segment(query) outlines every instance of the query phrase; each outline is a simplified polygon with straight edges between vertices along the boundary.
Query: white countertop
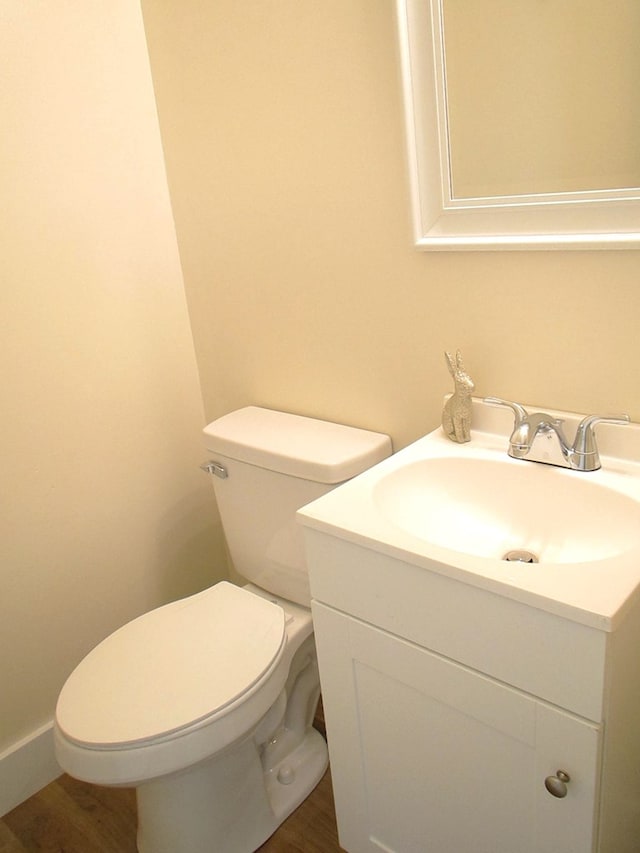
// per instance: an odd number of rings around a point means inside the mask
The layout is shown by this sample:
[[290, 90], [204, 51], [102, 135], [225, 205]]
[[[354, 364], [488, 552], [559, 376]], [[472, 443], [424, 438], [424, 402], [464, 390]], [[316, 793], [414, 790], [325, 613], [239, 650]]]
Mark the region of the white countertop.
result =
[[[510, 563], [496, 557], [478, 556], [435, 544], [395, 523], [379, 500], [379, 485], [388, 475], [422, 460], [457, 458], [507, 461], [516, 466], [536, 466], [541, 464], [508, 459], [507, 449], [513, 418], [509, 411], [491, 407], [475, 399], [471, 441], [465, 444], [453, 443], [438, 429], [300, 510], [297, 519], [303, 525], [400, 560], [601, 630], [614, 631], [640, 590], [640, 426], [636, 424], [620, 427], [601, 424], [597, 432], [602, 464], [600, 471], [585, 473], [544, 465], [545, 479], [556, 500], [568, 478], [588, 478], [589, 482], [613, 490], [635, 502], [631, 507], [633, 526], [637, 507], [637, 538], [603, 559], [556, 562], [542, 559], [536, 564]], [[540, 408], [553, 416], [565, 418], [567, 435], [572, 436], [574, 426], [582, 416]], [[603, 505], [602, 525], [606, 527], [606, 509]], [[488, 495], [492, 484], [487, 482]]]

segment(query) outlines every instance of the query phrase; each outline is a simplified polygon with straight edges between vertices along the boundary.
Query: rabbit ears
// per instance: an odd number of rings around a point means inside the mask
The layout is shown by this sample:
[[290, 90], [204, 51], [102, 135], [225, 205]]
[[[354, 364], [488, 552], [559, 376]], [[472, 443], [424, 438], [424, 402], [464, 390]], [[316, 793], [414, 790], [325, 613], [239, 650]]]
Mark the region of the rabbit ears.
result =
[[445, 357], [450, 374], [454, 376], [465, 370], [463, 365], [461, 351], [457, 349], [455, 359], [450, 352], [445, 351]]

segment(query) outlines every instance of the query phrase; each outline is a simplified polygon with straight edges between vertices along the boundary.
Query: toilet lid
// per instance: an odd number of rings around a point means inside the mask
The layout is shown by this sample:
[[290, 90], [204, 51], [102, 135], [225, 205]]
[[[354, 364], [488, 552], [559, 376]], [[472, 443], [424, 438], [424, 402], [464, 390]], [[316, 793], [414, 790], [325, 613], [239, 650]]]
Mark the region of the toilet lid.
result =
[[101, 642], [75, 669], [61, 691], [56, 712], [57, 725], [69, 739], [96, 747], [109, 748], [157, 738], [180, 730], [225, 709], [254, 686], [282, 653], [285, 641], [285, 614], [280, 606], [227, 582], [221, 582], [203, 592], [154, 610], [132, 621]]

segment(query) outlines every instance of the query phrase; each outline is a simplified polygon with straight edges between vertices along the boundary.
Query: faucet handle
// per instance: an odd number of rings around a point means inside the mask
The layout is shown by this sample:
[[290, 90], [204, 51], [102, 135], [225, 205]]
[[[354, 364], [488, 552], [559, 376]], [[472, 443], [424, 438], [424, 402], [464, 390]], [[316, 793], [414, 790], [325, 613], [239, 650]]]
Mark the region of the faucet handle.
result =
[[494, 397], [485, 397], [482, 402], [492, 405], [510, 408], [514, 412], [515, 418], [515, 423], [516, 427], [526, 420], [528, 416], [526, 409], [520, 404], [515, 402], [509, 401]]
[[609, 423], [623, 425], [630, 423], [630, 418], [628, 414], [624, 413], [619, 415], [609, 415], [605, 416], [595, 415], [590, 415], [583, 418], [577, 428], [573, 449], [574, 453], [585, 454], [597, 454], [597, 447], [595, 439], [595, 426], [600, 423]]

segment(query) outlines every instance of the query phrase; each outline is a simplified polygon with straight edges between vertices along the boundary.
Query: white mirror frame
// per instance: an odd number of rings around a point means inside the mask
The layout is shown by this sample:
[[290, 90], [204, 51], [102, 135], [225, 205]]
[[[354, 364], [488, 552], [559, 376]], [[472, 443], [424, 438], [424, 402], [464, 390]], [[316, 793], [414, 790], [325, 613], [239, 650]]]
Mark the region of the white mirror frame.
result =
[[600, 249], [621, 249], [640, 248], [640, 189], [611, 190], [479, 198], [454, 198], [452, 188], [449, 149], [442, 27], [442, 0], [396, 0], [414, 233], [417, 248], [425, 250]]

